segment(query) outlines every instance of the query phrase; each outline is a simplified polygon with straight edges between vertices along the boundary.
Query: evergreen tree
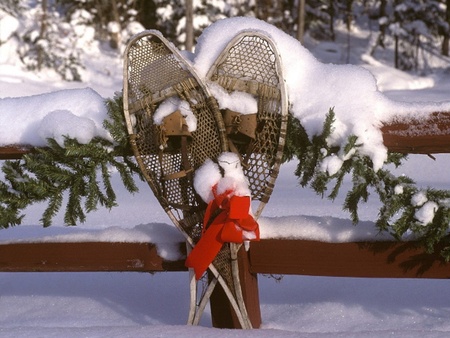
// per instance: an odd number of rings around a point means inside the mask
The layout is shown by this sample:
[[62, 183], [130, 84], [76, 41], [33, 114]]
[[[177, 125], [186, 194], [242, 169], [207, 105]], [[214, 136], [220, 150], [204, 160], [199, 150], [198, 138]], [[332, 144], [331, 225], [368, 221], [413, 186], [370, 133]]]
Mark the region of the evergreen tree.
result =
[[80, 75], [80, 51], [75, 47], [77, 38], [73, 31], [71, 26], [64, 22], [52, 1], [42, 0], [38, 2], [38, 6], [29, 8], [28, 13], [35, 20], [26, 22], [31, 24], [25, 30], [24, 34], [21, 37], [25, 43], [19, 51], [19, 55], [23, 63], [31, 70], [40, 70], [44, 68], [52, 68], [66, 80], [71, 81], [77, 81], [81, 80]]
[[[374, 9], [369, 12], [370, 18], [377, 20], [379, 25], [379, 32], [377, 44], [383, 48], [387, 47], [391, 42], [394, 44], [395, 56], [394, 63], [397, 68], [404, 70], [425, 70], [428, 66], [428, 55], [433, 54], [440, 42], [442, 36], [448, 35], [449, 27], [448, 21], [446, 18], [446, 4], [442, 1], [409, 0], [405, 1], [393, 0], [372, 1]], [[376, 47], [374, 44], [372, 53]]]
[[335, 27], [334, 29], [335, 22], [340, 15], [338, 3], [337, 1], [314, 0], [306, 2], [306, 10], [307, 14], [306, 21], [306, 28], [309, 32], [312, 37], [318, 40], [328, 40], [335, 41]]
[[67, 22], [73, 22], [74, 17], [81, 17], [80, 13], [87, 13], [84, 15], [87, 19], [84, 23], [91, 26], [95, 29], [96, 38], [102, 41], [108, 41], [113, 48], [119, 48], [130, 37], [124, 31], [128, 30], [129, 25], [137, 22], [140, 16], [139, 11], [143, 10], [142, 19], [148, 19], [148, 9], [154, 8], [152, 0], [142, 1], [144, 0], [114, 0], [110, 1], [102, 0], [57, 0], [61, 6]]
[[0, 9], [13, 16], [16, 17], [25, 9], [24, 5], [22, 4], [20, 0], [3, 0], [0, 4]]
[[[194, 36], [194, 41], [202, 33], [203, 29], [219, 19], [236, 16], [255, 16], [254, 7], [251, 2], [240, 0], [226, 1], [224, 0], [212, 2], [205, 0], [195, 1], [193, 10], [194, 14], [193, 22]], [[156, 25], [156, 29], [160, 30], [167, 38], [180, 48], [185, 48], [186, 35], [186, 4], [184, 0], [154, 0], [156, 7], [157, 20]]]
[[[97, 53], [103, 49], [101, 42], [108, 41], [111, 47], [119, 50], [116, 56], [120, 57], [126, 43], [132, 35], [145, 29], [137, 22], [138, 14], [137, 7], [146, 1], [130, 0], [100, 1], [95, 0], [41, 0], [27, 6], [20, 14], [23, 26], [17, 34], [21, 42], [21, 46], [18, 50], [19, 57], [28, 69], [38, 71], [44, 69], [54, 69], [64, 80], [73, 81], [80, 81], [85, 57], [90, 51]], [[14, 4], [13, 0], [8, 1]]]
[[[434, 27], [427, 20], [430, 15], [427, 14], [428, 10], [433, 11], [434, 1], [429, 2], [427, 6], [421, 1], [409, 0], [408, 1], [396, 2], [394, 10], [394, 19], [390, 25], [390, 29], [395, 38], [396, 44], [396, 67], [405, 70], [418, 70], [418, 54], [423, 42], [427, 44], [431, 42], [432, 36], [430, 29]], [[432, 6], [429, 5], [431, 2]]]
[[298, 1], [286, 0], [269, 1], [267, 0], [260, 0], [256, 2], [255, 13], [256, 17], [269, 23], [277, 27], [287, 33], [295, 36], [296, 31], [296, 27], [298, 11], [297, 7], [298, 5]]

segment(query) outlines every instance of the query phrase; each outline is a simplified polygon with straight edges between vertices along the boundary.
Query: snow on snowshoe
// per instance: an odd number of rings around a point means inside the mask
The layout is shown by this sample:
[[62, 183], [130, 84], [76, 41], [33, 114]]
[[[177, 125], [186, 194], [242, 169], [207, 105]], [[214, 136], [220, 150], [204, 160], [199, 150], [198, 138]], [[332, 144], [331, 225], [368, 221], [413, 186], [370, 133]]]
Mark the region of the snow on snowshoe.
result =
[[245, 175], [248, 179], [253, 201], [259, 201], [254, 214], [258, 218], [269, 199], [274, 187], [281, 163], [286, 134], [288, 115], [288, 105], [287, 92], [282, 72], [281, 60], [275, 44], [269, 37], [261, 33], [253, 31], [244, 31], [233, 38], [228, 44], [214, 63], [207, 74], [208, 87], [217, 100], [223, 116], [230, 150], [240, 155]]
[[[198, 77], [193, 69], [176, 48], [157, 31], [150, 30], [139, 34], [131, 39], [125, 52], [124, 75], [124, 114], [134, 154], [141, 170], [157, 199], [175, 225], [184, 235], [188, 243], [188, 253], [201, 238], [203, 227], [203, 218], [207, 206], [193, 189], [193, 179], [195, 171], [208, 160], [214, 160], [228, 148], [222, 117], [215, 99], [209, 94], [208, 89]], [[221, 284], [244, 329], [251, 326], [241, 301], [236, 299], [236, 281], [232, 275], [230, 245], [224, 244], [213, 263], [208, 268], [211, 273], [203, 275], [202, 281], [204, 290], [200, 300], [197, 291], [200, 287], [191, 268], [191, 304], [188, 323], [197, 325], [205, 306], [217, 282]]]

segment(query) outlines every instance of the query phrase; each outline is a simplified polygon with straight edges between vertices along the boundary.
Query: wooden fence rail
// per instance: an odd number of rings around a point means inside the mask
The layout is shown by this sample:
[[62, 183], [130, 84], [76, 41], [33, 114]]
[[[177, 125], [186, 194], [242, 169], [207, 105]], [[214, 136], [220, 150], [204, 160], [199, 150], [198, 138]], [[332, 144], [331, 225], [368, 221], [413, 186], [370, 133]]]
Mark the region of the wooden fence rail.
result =
[[[188, 271], [184, 265], [184, 260], [170, 261], [164, 259], [158, 255], [156, 245], [149, 243], [87, 242], [49, 242], [23, 243], [18, 242], [6, 244], [0, 244], [0, 272], [86, 272], [93, 271], [97, 272], [108, 271], [158, 272], [167, 271]], [[185, 244], [180, 242], [180, 250], [185, 250]]]
[[436, 112], [431, 114], [425, 119], [395, 119], [394, 122], [385, 123], [381, 128], [384, 144], [391, 152], [410, 154], [422, 154], [445, 153], [450, 153], [450, 112]]
[[33, 147], [28, 145], [2, 145], [4, 146], [0, 146], [0, 160], [8, 160], [19, 159], [24, 155], [29, 153], [33, 151]]
[[[261, 319], [257, 274], [285, 274], [344, 277], [411, 278], [436, 278], [445, 279], [450, 278], [450, 265], [445, 263], [438, 254], [427, 254], [417, 242], [399, 242], [391, 241], [334, 243], [289, 239], [264, 239], [258, 242], [253, 242], [248, 252], [241, 250], [239, 257], [243, 295], [254, 327], [260, 327]], [[184, 260], [170, 261], [165, 260], [157, 254], [156, 246], [151, 243], [83, 242], [48, 242], [26, 243], [17, 242], [0, 245], [0, 272], [80, 272], [131, 271], [140, 272], [185, 271]], [[213, 326], [220, 328], [238, 328], [239, 324], [223, 291], [218, 286], [211, 298], [211, 309]], [[181, 252], [185, 252], [185, 243], [179, 243]]]

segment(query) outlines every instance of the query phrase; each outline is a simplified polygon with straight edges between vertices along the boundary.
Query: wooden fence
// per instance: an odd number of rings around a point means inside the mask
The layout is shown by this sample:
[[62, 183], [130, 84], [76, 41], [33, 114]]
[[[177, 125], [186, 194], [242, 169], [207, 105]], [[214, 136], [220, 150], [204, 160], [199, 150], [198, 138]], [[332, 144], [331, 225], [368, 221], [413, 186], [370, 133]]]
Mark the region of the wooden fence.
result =
[[[242, 289], [250, 318], [255, 328], [260, 327], [261, 321], [257, 274], [287, 274], [321, 276], [353, 277], [406, 278], [450, 278], [450, 265], [445, 263], [438, 254], [428, 254], [415, 242], [365, 242], [329, 243], [306, 240], [278, 239], [264, 239], [259, 242], [253, 242], [249, 251], [240, 250], [239, 258]], [[0, 272], [33, 271], [37, 272], [126, 271], [148, 272], [171, 271], [185, 271], [184, 260], [174, 261], [166, 261], [158, 255], [154, 243], [144, 243], [86, 242], [66, 243], [47, 242], [43, 243], [22, 243], [0, 244]], [[430, 115], [426, 120], [398, 121], [384, 125], [381, 129], [385, 145], [390, 151], [421, 154], [450, 153], [450, 134], [446, 134], [450, 126], [450, 113], [439, 112]], [[238, 328], [239, 324], [221, 288], [217, 286], [211, 298], [211, 310], [213, 326], [220, 328]], [[0, 159], [17, 159], [34, 149], [29, 146], [23, 145], [0, 146]], [[185, 250], [184, 243], [180, 243], [180, 249]]]

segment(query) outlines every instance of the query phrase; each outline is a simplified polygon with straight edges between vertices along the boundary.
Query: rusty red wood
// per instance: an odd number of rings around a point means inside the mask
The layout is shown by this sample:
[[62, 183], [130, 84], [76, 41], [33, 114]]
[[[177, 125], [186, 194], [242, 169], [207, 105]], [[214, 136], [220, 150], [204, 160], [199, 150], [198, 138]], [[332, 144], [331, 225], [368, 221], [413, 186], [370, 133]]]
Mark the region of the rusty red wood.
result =
[[250, 251], [250, 273], [285, 274], [342, 277], [366, 277], [389, 278], [434, 278], [445, 279], [450, 278], [450, 265], [446, 263], [438, 253], [428, 255], [417, 242], [364, 242], [332, 243], [304, 240], [274, 239], [268, 239], [252, 243]]
[[[128, 243], [106, 242], [82, 242], [68, 243], [43, 242], [39, 243], [16, 243], [0, 245], [0, 272], [73, 272], [96, 271], [128, 271], [147, 272], [170, 271], [186, 271], [183, 259], [175, 261], [167, 261], [158, 255], [156, 245], [149, 243]], [[180, 244], [180, 250], [184, 250], [185, 245]]]
[[[257, 275], [250, 272], [249, 258], [248, 254], [242, 246], [238, 254], [238, 262], [240, 269], [240, 279], [243, 296], [251, 323], [253, 328], [259, 328], [262, 322], [260, 309], [258, 284]], [[239, 321], [225, 293], [219, 283], [211, 296], [211, 305], [212, 323], [214, 327], [223, 328], [241, 328]]]
[[9, 145], [7, 146], [0, 146], [0, 160], [4, 160], [19, 159], [24, 155], [32, 151], [33, 147], [26, 145]]
[[450, 153], [450, 112], [436, 112], [429, 115], [428, 119], [414, 119], [398, 118], [391, 122], [384, 124], [381, 128], [384, 144], [391, 152], [418, 154]]

